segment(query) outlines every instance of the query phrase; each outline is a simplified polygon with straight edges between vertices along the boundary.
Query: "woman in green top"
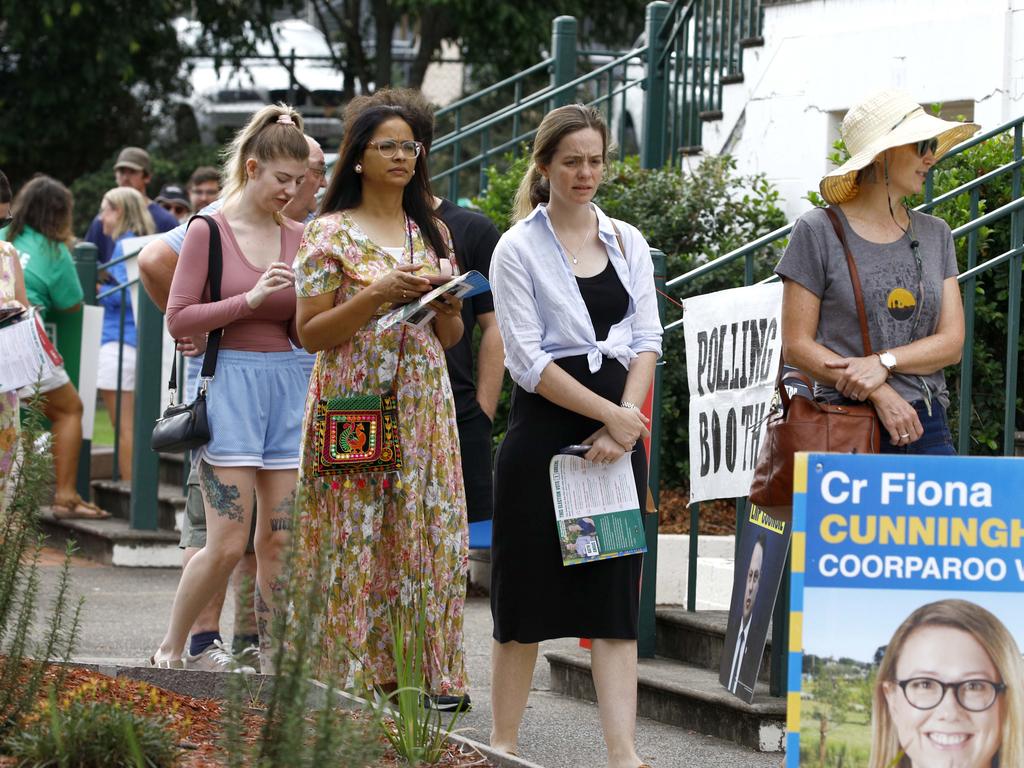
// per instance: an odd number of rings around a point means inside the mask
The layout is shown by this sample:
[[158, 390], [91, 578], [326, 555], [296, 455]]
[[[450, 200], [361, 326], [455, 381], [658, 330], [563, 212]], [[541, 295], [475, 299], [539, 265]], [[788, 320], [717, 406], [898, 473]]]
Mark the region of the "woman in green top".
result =
[[[71, 313], [81, 311], [83, 293], [67, 245], [72, 240], [72, 195], [61, 182], [40, 174], [25, 184], [14, 199], [12, 221], [0, 233], [0, 239], [10, 242], [20, 254], [29, 303], [49, 313]], [[52, 509], [54, 516], [64, 518], [106, 518], [110, 514], [80, 497], [75, 488], [75, 479], [82, 440], [82, 402], [62, 366], [50, 377], [21, 391], [22, 400], [31, 397], [37, 389], [42, 398], [43, 411], [52, 426], [55, 473], [55, 491]]]

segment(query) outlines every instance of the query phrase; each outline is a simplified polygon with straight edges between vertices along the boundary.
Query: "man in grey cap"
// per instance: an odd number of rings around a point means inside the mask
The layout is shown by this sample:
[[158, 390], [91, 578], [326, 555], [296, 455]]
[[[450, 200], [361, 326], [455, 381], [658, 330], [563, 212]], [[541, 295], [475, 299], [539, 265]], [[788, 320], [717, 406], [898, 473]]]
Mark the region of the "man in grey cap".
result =
[[[122, 149], [114, 165], [115, 184], [120, 187], [132, 187], [141, 193], [147, 202], [149, 212], [152, 216], [158, 232], [166, 232], [178, 226], [178, 220], [158, 203], [149, 199], [146, 187], [151, 179], [151, 161], [148, 152], [142, 148], [129, 146]], [[113, 249], [113, 242], [102, 232], [102, 225], [97, 214], [83, 239], [96, 245], [98, 249], [98, 262], [103, 263], [109, 260]]]

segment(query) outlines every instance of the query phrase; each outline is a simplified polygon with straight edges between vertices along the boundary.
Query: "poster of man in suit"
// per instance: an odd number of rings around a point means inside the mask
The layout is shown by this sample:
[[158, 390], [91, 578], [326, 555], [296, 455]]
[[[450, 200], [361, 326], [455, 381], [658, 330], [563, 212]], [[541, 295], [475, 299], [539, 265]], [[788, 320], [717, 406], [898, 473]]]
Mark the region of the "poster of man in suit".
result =
[[737, 555], [729, 619], [720, 669], [720, 682], [732, 693], [747, 703], [752, 702], [767, 639], [767, 635], [775, 601], [781, 581], [790, 538], [789, 525], [784, 522], [775, 520], [753, 505], [742, 526], [739, 551]]

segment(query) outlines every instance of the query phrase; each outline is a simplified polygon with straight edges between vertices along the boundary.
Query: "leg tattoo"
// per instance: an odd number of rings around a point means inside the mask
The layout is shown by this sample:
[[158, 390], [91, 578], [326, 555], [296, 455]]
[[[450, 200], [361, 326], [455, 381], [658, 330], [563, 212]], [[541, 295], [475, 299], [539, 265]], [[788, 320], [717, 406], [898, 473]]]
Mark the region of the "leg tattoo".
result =
[[239, 503], [240, 494], [237, 486], [224, 484], [216, 475], [212, 466], [205, 462], [200, 462], [200, 481], [207, 498], [219, 516], [225, 517], [238, 522], [244, 522], [244, 515], [243, 510]]

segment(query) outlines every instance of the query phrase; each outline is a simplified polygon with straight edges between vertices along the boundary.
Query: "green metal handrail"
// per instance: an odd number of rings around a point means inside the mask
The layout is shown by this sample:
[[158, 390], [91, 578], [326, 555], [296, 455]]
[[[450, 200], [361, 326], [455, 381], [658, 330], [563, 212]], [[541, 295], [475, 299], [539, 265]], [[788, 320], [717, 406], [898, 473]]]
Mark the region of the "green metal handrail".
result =
[[[607, 73], [626, 66], [633, 60], [641, 60], [647, 51], [647, 46], [641, 46], [566, 82], [542, 89], [499, 112], [463, 127], [460, 131], [448, 134], [435, 142], [431, 149], [432, 158], [448, 148], [461, 148], [466, 140], [475, 137], [480, 137], [482, 146], [479, 153], [468, 159], [459, 158], [447, 168], [432, 173], [432, 182], [438, 183], [446, 179], [456, 178], [460, 172], [478, 166], [481, 176], [481, 193], [487, 184], [483, 176], [491, 158], [499, 156], [509, 151], [516, 153], [521, 145], [536, 133], [536, 128], [525, 131], [514, 130], [512, 136], [495, 146], [489, 146], [490, 132], [511, 120], [515, 121], [531, 110], [559, 101], [570, 101], [578, 88], [597, 81]], [[607, 94], [589, 102], [599, 104], [608, 98]], [[453, 186], [457, 197], [458, 185], [449, 183], [450, 197]], [[642, 88], [644, 80], [636, 80], [634, 87]], [[622, 91], [617, 91], [615, 95], [621, 95]]]
[[523, 82], [529, 77], [542, 72], [548, 71], [555, 61], [550, 57], [510, 77], [491, 85], [464, 98], [439, 109], [434, 114], [436, 120], [451, 114], [455, 114], [486, 97], [503, 89]]

